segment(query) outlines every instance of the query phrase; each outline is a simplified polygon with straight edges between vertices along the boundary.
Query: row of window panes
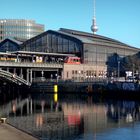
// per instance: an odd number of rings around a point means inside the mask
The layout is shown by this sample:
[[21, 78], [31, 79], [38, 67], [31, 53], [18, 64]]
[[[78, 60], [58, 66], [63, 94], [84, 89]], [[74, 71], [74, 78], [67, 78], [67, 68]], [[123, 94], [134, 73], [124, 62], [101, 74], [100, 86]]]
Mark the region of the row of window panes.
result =
[[27, 30], [10, 30], [4, 31], [0, 30], [0, 32], [5, 33], [27, 33], [38, 34], [38, 31], [37, 31], [29, 30], [31, 31]]
[[36, 34], [34, 33], [26, 32], [22, 32], [18, 31], [20, 32], [17, 31], [15, 32], [1, 32], [1, 33], [6, 35], [7, 34], [15, 34], [13, 35], [18, 34], [24, 34], [22, 35], [26, 34], [24, 35], [29, 34]]
[[86, 52], [95, 53], [111, 53], [124, 54], [125, 53], [125, 49], [119, 48], [110, 48], [112, 47], [109, 48], [105, 46], [87, 46], [86, 50], [84, 50], [85, 54]]
[[[84, 81], [84, 78], [92, 78], [97, 77], [97, 72], [95, 70], [94, 73], [83, 75], [79, 75], [81, 76], [75, 75], [76, 76], [72, 75], [72, 79], [75, 80], [77, 80], [78, 78], [78, 81], [80, 77], [81, 81], [83, 79]], [[107, 72], [105, 71], [99, 71], [98, 74], [99, 78], [101, 75], [103, 77], [107, 75]], [[68, 76], [68, 71], [67, 74], [67, 79], [69, 75]]]
[[[79, 48], [75, 43], [75, 42], [70, 41], [70, 42], [67, 40], [56, 36], [52, 35], [49, 34], [48, 37], [47, 41], [48, 39], [48, 46], [50, 46], [50, 47], [53, 52], [58, 52], [56, 51], [61, 52], [79, 52]], [[63, 44], [60, 44], [61, 43]]]
[[35, 26], [0, 26], [0, 29], [9, 30], [13, 30], [18, 29], [22, 30], [20, 29], [25, 30], [29, 29], [32, 30], [41, 30], [43, 29]]
[[91, 70], [86, 71], [80, 70], [82, 71], [78, 70], [80, 71], [74, 70], [72, 70], [72, 75], [75, 75], [80, 74], [78, 75], [86, 74], [88, 77], [88, 75], [92, 75], [96, 73], [96, 71], [89, 71]]

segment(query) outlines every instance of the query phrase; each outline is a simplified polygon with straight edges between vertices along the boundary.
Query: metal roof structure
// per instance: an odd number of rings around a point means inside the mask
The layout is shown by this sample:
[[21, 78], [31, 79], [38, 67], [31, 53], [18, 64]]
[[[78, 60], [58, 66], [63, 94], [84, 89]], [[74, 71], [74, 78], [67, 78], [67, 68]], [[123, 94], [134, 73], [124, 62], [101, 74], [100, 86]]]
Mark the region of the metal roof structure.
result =
[[7, 41], [11, 41], [11, 42], [16, 44], [19, 45], [23, 43], [23, 42], [17, 40], [12, 38], [8, 38], [4, 39], [4, 40], [0, 42], [0, 45], [6, 42]]
[[69, 33], [66, 35], [70, 35], [70, 34], [75, 37], [79, 39], [84, 43], [94, 43], [95, 41], [95, 39], [100, 39], [105, 42], [108, 41], [109, 41], [115, 44], [123, 45], [133, 47], [131, 46], [126, 44], [114, 39], [99, 35], [85, 32], [74, 30], [68, 29], [60, 28], [59, 32], [60, 30], [60, 32], [66, 34], [64, 33]]
[[34, 37], [26, 41], [22, 44], [24, 47], [24, 43], [26, 44], [28, 42], [36, 40], [36, 39], [46, 35], [49, 33], [52, 33], [60, 35], [64, 35], [66, 37], [74, 39], [82, 43], [87, 44], [96, 44], [97, 42], [100, 43], [104, 43], [102, 44], [108, 43], [113, 45], [111, 46], [116, 46], [116, 45], [132, 49], [137, 50], [139, 51], [140, 49], [129, 45], [114, 39], [100, 35], [91, 33], [89, 33], [81, 31], [74, 30], [70, 29], [60, 28], [58, 31], [54, 30], [49, 30], [45, 32], [40, 34], [40, 35]]

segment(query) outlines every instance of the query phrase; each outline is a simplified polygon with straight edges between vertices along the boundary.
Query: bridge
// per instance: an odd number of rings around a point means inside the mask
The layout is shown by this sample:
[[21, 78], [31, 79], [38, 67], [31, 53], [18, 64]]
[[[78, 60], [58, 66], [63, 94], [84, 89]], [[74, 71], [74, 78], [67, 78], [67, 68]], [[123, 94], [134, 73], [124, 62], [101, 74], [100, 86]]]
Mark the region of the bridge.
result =
[[24, 79], [12, 73], [2, 70], [0, 70], [0, 77], [4, 78], [15, 83], [19, 85], [24, 84], [28, 86], [32, 85], [31, 84], [31, 83]]
[[8, 80], [17, 84], [20, 85], [25, 84], [23, 85], [31, 86], [33, 79], [35, 79], [38, 77], [46, 77], [49, 79], [56, 79], [59, 77], [57, 76], [62, 76], [63, 64], [63, 62], [59, 60], [65, 60], [63, 59], [67, 56], [69, 56], [69, 54], [61, 54], [51, 53], [35, 52], [17, 51], [19, 52], [5, 53], [0, 53], [0, 77], [4, 79]]

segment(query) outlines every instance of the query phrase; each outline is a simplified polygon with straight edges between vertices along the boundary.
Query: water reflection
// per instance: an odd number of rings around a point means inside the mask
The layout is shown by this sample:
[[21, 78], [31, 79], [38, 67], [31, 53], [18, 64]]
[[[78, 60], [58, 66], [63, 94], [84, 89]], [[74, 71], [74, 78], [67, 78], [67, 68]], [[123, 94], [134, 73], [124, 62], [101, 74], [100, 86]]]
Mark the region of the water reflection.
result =
[[114, 102], [108, 103], [108, 112], [107, 114], [109, 119], [111, 119], [118, 122], [123, 119], [124, 121], [128, 122], [139, 121], [140, 119], [140, 107], [138, 102], [130, 101], [125, 101], [121, 102], [120, 101], [113, 103]]
[[[110, 100], [106, 101], [101, 101], [101, 99], [96, 99], [93, 96], [68, 94], [60, 94], [54, 93], [56, 94], [38, 94], [28, 95], [27, 97], [19, 95], [16, 96], [0, 105], [1, 115], [8, 117], [8, 122], [16, 127], [34, 135], [41, 139], [46, 140], [79, 140], [114, 140], [114, 136], [117, 140], [118, 139], [123, 136], [123, 138], [125, 134], [124, 127], [127, 132], [132, 130], [136, 133], [135, 138], [140, 140], [140, 137], [137, 131], [140, 127], [139, 121], [140, 119], [140, 103], [133, 101], [114, 101]], [[130, 138], [126, 138], [129, 140], [134, 133], [129, 133]]]

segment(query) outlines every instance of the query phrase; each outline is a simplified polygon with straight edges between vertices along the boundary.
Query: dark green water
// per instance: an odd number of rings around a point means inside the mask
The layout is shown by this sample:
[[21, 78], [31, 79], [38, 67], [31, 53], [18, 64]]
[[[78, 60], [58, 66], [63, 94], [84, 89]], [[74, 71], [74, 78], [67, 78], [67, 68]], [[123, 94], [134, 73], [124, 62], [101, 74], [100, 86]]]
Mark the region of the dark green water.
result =
[[2, 117], [7, 117], [10, 124], [37, 137], [38, 138], [44, 140], [133, 140], [140, 140], [140, 101], [130, 101], [106, 100], [102, 99], [92, 96], [73, 94], [28, 94], [27, 96], [18, 94], [15, 95], [13, 94], [8, 99], [7, 96], [1, 96], [0, 113]]

